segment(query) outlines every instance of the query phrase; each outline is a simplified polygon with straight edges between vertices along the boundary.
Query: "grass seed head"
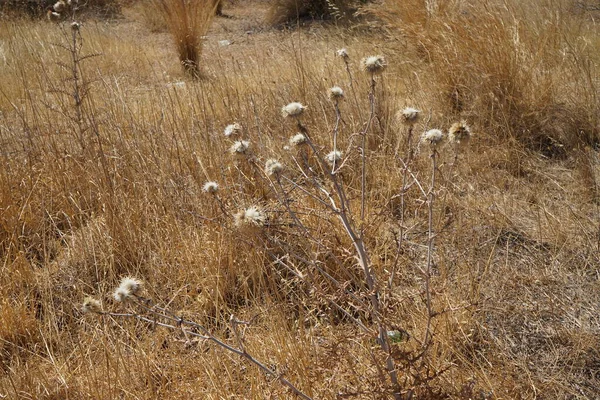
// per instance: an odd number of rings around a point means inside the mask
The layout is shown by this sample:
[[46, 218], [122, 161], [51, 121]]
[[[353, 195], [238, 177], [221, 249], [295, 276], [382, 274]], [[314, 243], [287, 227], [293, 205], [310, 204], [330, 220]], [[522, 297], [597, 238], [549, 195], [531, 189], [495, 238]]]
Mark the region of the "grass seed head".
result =
[[387, 65], [384, 57], [380, 55], [375, 56], [371, 56], [363, 58], [361, 62], [362, 69], [366, 72], [370, 73], [373, 75], [377, 75], [383, 72]]
[[297, 118], [301, 116], [305, 110], [307, 108], [298, 102], [292, 102], [282, 108], [282, 114], [284, 117]]

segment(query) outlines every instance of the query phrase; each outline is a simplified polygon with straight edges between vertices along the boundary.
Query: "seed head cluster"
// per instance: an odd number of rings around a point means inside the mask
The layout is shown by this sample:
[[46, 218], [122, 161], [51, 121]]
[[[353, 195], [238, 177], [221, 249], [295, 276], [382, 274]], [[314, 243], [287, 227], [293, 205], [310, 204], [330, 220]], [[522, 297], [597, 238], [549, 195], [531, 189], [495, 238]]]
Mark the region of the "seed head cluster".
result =
[[102, 310], [101, 303], [97, 300], [91, 297], [86, 297], [83, 302], [81, 309], [82, 313], [98, 313], [102, 312]]
[[399, 113], [399, 119], [404, 123], [405, 123], [409, 125], [413, 125], [419, 120], [420, 116], [420, 110], [411, 107], [407, 107]]
[[219, 186], [216, 182], [212, 181], [207, 181], [203, 186], [203, 191], [206, 193], [212, 194], [216, 194], [218, 190]]
[[290, 145], [295, 146], [299, 146], [305, 144], [306, 144], [306, 140], [307, 140], [305, 135], [301, 133], [297, 133], [297, 134], [291, 137], [289, 141]]
[[242, 227], [246, 225], [252, 226], [256, 227], [263, 226], [266, 221], [266, 216], [259, 208], [255, 206], [251, 206], [244, 210], [240, 210], [235, 216], [234, 222], [237, 227]]
[[340, 151], [336, 150], [335, 151], [331, 151], [331, 152], [327, 154], [326, 159], [329, 164], [333, 164], [341, 160], [342, 156], [342, 154]]
[[344, 98], [344, 93], [342, 89], [338, 86], [336, 86], [329, 89], [329, 96], [330, 100], [335, 101], [336, 101], [340, 100]]
[[373, 75], [377, 75], [383, 72], [387, 65], [384, 57], [380, 55], [375, 56], [371, 56], [363, 58], [361, 62], [362, 69], [366, 72], [370, 73]]
[[118, 286], [113, 294], [113, 298], [118, 302], [124, 302], [132, 296], [137, 295], [141, 290], [142, 286], [142, 282], [135, 278], [130, 277], [126, 277], [121, 280], [120, 286]]
[[227, 137], [236, 136], [240, 134], [242, 130], [242, 126], [238, 123], [234, 123], [234, 124], [227, 125], [225, 129], [224, 130], [224, 135]]
[[337, 56], [345, 60], [347, 60], [349, 57], [348, 53], [346, 48], [342, 48], [336, 51], [336, 56]]
[[463, 145], [468, 143], [471, 137], [471, 128], [467, 125], [465, 121], [461, 121], [453, 124], [450, 128], [448, 133], [448, 137], [451, 142], [459, 145]]
[[270, 159], [266, 161], [265, 168], [265, 173], [269, 176], [278, 176], [283, 170], [283, 166], [278, 160], [274, 159]]
[[281, 112], [284, 117], [294, 118], [298, 118], [302, 115], [306, 108], [305, 106], [298, 102], [292, 102], [282, 108]]
[[443, 142], [444, 138], [444, 134], [441, 130], [437, 129], [431, 129], [423, 134], [421, 138], [422, 142], [427, 144], [432, 148], [430, 149], [435, 149]]
[[230, 150], [231, 154], [238, 155], [242, 155], [246, 154], [248, 150], [250, 145], [250, 141], [240, 140], [242, 141], [237, 141], [231, 146]]

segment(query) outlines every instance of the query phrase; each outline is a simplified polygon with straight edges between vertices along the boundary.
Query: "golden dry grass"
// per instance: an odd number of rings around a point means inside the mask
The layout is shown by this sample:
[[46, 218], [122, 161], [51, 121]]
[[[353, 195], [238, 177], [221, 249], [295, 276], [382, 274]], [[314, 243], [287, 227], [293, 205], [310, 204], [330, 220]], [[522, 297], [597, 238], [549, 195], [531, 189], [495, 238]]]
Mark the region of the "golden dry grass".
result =
[[[217, 18], [207, 35], [200, 64], [205, 80], [191, 80], [182, 72], [168, 33], [150, 33], [137, 10], [116, 23], [88, 20], [82, 28], [83, 54], [102, 53], [82, 64], [83, 78], [90, 90], [84, 105], [85, 147], [80, 146], [68, 73], [69, 53], [54, 44], [67, 40], [59, 26], [45, 22], [13, 20], [0, 24], [0, 255], [0, 394], [6, 398], [81, 399], [294, 398], [284, 387], [247, 362], [214, 346], [147, 323], [80, 313], [83, 297], [96, 296], [107, 310], [125, 310], [110, 297], [122, 276], [133, 275], [145, 281], [145, 295], [208, 328], [228, 343], [236, 344], [228, 323], [229, 315], [251, 322], [244, 335], [247, 352], [274, 368], [313, 398], [390, 398], [389, 389], [379, 379], [382, 357], [374, 339], [332, 306], [332, 301], [349, 307], [354, 317], [372, 325], [367, 311], [299, 259], [312, 259], [361, 298], [366, 298], [365, 283], [352, 244], [338, 220], [312, 196], [289, 185], [294, 208], [310, 232], [309, 238], [296, 229], [261, 169], [266, 159], [277, 158], [286, 166], [284, 175], [300, 185], [306, 184], [293, 161], [298, 151], [284, 149], [297, 126], [281, 117], [281, 106], [296, 100], [308, 106], [303, 121], [320, 151], [330, 152], [336, 113], [326, 91], [336, 84], [345, 90], [338, 144], [348, 159], [339, 173], [354, 211], [360, 207], [360, 133], [369, 113], [369, 77], [358, 69], [362, 56], [382, 54], [390, 65], [376, 83], [376, 118], [368, 134], [365, 242], [381, 287], [381, 301], [388, 326], [407, 331], [411, 339], [392, 346], [403, 391], [424, 399], [594, 399], [600, 397], [600, 157], [598, 145], [597, 59], [592, 50], [599, 36], [590, 12], [557, 5], [552, 14], [532, 4], [535, 20], [505, 20], [515, 7], [502, 14], [462, 2], [431, 16], [416, 3], [389, 2], [374, 11], [388, 22], [384, 30], [372, 20], [353, 32], [315, 23], [305, 30], [282, 32], [270, 30], [263, 23], [269, 3], [224, 3], [229, 19]], [[416, 182], [406, 191], [404, 226], [399, 226], [407, 129], [394, 116], [407, 105], [423, 110], [414, 134], [466, 119], [476, 135], [455, 164], [451, 147], [442, 148], [434, 212], [435, 248], [431, 284], [434, 311], [432, 345], [418, 358], [427, 318], [422, 270], [427, 252], [427, 206]], [[259, 165], [231, 157], [223, 128], [238, 121]], [[267, 211], [269, 226], [243, 231], [234, 225], [232, 214], [254, 204]], [[432, 166], [423, 147], [410, 166], [416, 180], [427, 190]], [[535, 146], [546, 135], [562, 145], [560, 155]], [[219, 183], [221, 205], [201, 188], [209, 179]], [[348, 48], [352, 82], [335, 50]], [[297, 280], [277, 259], [311, 277]], [[316, 174], [326, 182], [318, 164], [311, 161]], [[396, 243], [401, 231], [404, 235], [400, 252]], [[516, 27], [523, 44], [515, 47]]]

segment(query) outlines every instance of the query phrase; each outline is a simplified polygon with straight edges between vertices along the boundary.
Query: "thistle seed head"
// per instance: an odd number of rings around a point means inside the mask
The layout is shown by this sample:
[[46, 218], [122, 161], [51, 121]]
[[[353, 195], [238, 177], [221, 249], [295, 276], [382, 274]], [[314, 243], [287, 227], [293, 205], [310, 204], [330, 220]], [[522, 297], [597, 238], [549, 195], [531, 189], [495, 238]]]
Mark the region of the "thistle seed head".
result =
[[382, 73], [385, 68], [386, 68], [387, 64], [384, 57], [380, 55], [375, 56], [371, 56], [363, 58], [361, 62], [362, 69], [366, 72], [370, 73], [373, 75], [377, 75]]
[[212, 194], [216, 194], [218, 190], [219, 186], [216, 182], [212, 181], [207, 181], [203, 186], [203, 191], [206, 193]]
[[329, 89], [329, 96], [330, 100], [334, 101], [338, 101], [343, 99], [344, 97], [344, 93], [342, 89], [340, 87], [336, 86]]
[[278, 176], [283, 170], [283, 166], [278, 160], [274, 159], [270, 159], [266, 161], [265, 168], [265, 173], [269, 176]]
[[298, 102], [292, 102], [282, 108], [282, 114], [284, 117], [297, 118], [302, 115], [306, 108], [305, 106]]
[[98, 313], [102, 312], [102, 308], [100, 302], [94, 298], [90, 297], [86, 297], [83, 302], [82, 304], [81, 311], [84, 313]]

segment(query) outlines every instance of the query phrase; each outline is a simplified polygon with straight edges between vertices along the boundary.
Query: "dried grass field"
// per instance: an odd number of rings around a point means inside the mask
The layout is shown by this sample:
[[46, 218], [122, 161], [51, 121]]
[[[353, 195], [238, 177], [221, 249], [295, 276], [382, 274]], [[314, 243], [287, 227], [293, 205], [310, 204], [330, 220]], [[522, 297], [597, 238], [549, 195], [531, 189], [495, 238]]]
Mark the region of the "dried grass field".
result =
[[568, 0], [388, 0], [368, 1], [224, 0], [217, 6], [214, 0], [151, 0], [68, 2], [45, 6], [17, 0], [0, 2], [0, 398], [5, 399], [544, 399], [600, 399], [600, 8], [597, 2]]

